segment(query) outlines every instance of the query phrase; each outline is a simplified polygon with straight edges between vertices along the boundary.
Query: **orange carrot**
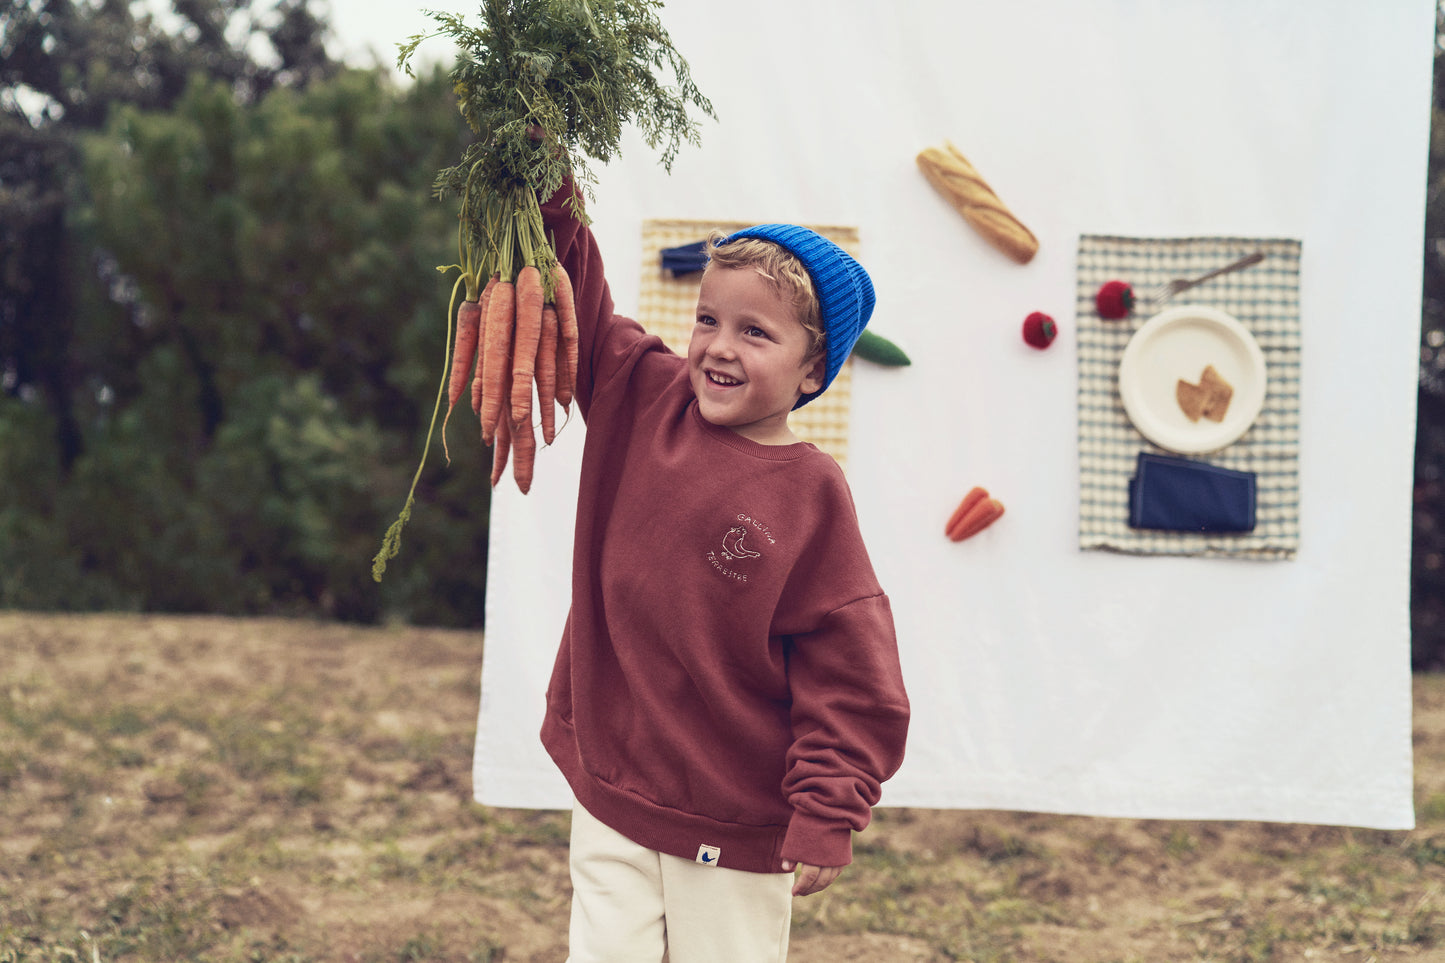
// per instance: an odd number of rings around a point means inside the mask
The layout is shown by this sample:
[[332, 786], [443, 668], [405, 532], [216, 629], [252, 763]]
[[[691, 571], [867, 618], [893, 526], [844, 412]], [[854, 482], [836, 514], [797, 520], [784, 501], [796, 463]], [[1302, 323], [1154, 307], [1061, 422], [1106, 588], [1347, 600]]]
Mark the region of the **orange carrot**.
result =
[[493, 290], [484, 326], [484, 354], [483, 391], [480, 414], [484, 442], [490, 445], [500, 423], [504, 400], [510, 396], [506, 386], [511, 351], [514, 322], [515, 289], [512, 282], [499, 279]]
[[510, 401], [510, 412], [514, 426], [526, 422], [530, 423], [536, 355], [542, 323], [543, 292], [540, 272], [535, 266], [527, 265], [520, 270], [515, 285], [515, 336], [512, 365], [512, 387]]
[[457, 314], [455, 344], [452, 362], [448, 395], [449, 413], [464, 391], [474, 365], [478, 342], [481, 307], [478, 301], [465, 300], [458, 306]]
[[446, 431], [453, 408], [464, 390], [473, 365], [477, 349], [481, 313], [479, 303], [464, 299], [457, 309], [453, 350], [448, 387], [448, 405], [441, 430], [444, 455], [449, 464], [450, 460]]
[[511, 424], [511, 442], [513, 450], [512, 462], [514, 477], [520, 491], [525, 494], [529, 491], [534, 475], [535, 460], [537, 451], [536, 439], [529, 415], [525, 421]]
[[565, 269], [559, 263], [554, 270], [553, 276], [554, 298], [560, 326], [557, 348], [557, 378], [556, 401], [566, 410], [574, 397], [579, 359], [579, 336], [574, 294], [570, 278]]
[[493, 461], [490, 478], [491, 485], [495, 488], [501, 479], [506, 468], [511, 447], [511, 428], [509, 419], [503, 418], [498, 422], [491, 443], [493, 450]]
[[988, 494], [987, 490], [981, 487], [975, 486], [968, 492], [950, 517], [945, 527], [945, 534], [949, 534], [968, 512], [972, 508], [979, 502], [987, 498]]
[[977, 503], [948, 533], [948, 537], [955, 542], [971, 537], [990, 525], [1004, 514], [1005, 508], [997, 499], [989, 498]]
[[[474, 413], [480, 413], [483, 390], [483, 374], [485, 359], [485, 339], [481, 334], [485, 327], [484, 322], [479, 328], [479, 335], [475, 362], [475, 370], [472, 382], [471, 399], [471, 406]], [[487, 316], [493, 289], [498, 280], [497, 275], [491, 275], [479, 298], [480, 312], [479, 317], [484, 321]]]
[[555, 411], [554, 406], [557, 383], [556, 350], [558, 339], [558, 321], [554, 304], [543, 304], [541, 331], [536, 354], [535, 373], [543, 441], [547, 446], [553, 443], [555, 436]]

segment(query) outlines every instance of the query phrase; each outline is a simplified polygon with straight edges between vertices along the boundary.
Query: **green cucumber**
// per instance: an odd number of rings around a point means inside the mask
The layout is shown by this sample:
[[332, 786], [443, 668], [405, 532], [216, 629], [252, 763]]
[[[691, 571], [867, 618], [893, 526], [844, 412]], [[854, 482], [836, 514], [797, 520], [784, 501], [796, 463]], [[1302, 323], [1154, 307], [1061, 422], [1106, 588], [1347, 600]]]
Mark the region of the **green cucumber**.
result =
[[853, 354], [866, 360], [885, 366], [911, 366], [911, 360], [905, 352], [890, 340], [865, 329], [860, 335], [853, 348]]

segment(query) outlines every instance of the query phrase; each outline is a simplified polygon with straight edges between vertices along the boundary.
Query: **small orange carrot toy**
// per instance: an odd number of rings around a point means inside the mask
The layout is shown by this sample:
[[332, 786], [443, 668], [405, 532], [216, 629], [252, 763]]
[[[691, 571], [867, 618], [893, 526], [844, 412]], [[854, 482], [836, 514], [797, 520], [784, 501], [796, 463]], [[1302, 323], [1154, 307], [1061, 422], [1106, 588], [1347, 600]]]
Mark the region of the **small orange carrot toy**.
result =
[[980, 487], [974, 487], [964, 498], [950, 518], [946, 528], [946, 534], [949, 539], [956, 542], [969, 538], [990, 525], [1003, 515], [1005, 510], [1001, 502], [989, 496], [987, 491]]
[[976, 485], [967, 493], [949, 518], [945, 526], [945, 534], [950, 534], [963, 518], [975, 505], [989, 497], [987, 490]]

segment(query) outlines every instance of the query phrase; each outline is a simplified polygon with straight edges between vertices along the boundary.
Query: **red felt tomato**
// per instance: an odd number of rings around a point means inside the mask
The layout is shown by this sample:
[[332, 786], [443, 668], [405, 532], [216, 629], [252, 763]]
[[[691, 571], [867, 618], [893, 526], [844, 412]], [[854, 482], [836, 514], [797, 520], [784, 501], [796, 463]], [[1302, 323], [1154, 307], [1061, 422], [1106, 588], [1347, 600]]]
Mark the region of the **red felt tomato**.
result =
[[1111, 280], [1103, 284], [1096, 295], [1096, 307], [1100, 317], [1109, 320], [1122, 319], [1130, 313], [1135, 303], [1133, 291], [1128, 283], [1118, 280]]
[[1044, 313], [1035, 311], [1029, 314], [1024, 320], [1022, 328], [1023, 339], [1031, 346], [1040, 349], [1048, 348], [1057, 335], [1058, 331], [1057, 326], [1052, 318]]

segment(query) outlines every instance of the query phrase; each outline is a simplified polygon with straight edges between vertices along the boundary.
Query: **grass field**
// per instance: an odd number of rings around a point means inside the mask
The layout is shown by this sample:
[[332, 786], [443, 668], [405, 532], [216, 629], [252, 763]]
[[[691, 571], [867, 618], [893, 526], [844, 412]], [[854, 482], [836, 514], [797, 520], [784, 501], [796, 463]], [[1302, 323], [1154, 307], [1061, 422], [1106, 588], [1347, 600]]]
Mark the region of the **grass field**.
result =
[[[470, 769], [482, 641], [479, 633], [354, 627], [294, 621], [0, 614], [0, 961], [348, 961], [562, 961], [568, 901], [566, 814], [490, 809], [471, 803]], [[1019, 813], [883, 809], [859, 842], [856, 863], [832, 889], [795, 905], [793, 962], [970, 960], [979, 963], [1163, 963], [1167, 961], [1445, 961], [1445, 676], [1415, 678], [1416, 831], [1390, 832], [1301, 825], [1100, 819]]]

